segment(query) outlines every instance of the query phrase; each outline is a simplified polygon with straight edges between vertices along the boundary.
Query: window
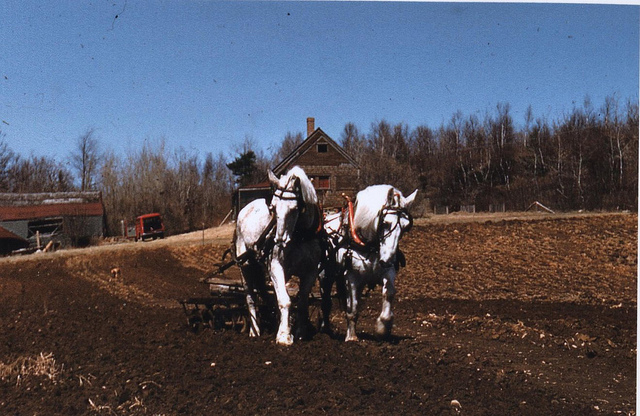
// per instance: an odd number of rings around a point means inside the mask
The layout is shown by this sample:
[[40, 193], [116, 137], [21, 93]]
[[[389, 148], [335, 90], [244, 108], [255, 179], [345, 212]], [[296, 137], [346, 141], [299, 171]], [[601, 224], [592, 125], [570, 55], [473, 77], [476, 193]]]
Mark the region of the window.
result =
[[316, 176], [318, 177], [314, 177], [313, 184], [314, 182], [314, 187], [317, 189], [330, 189], [330, 176]]
[[43, 219], [33, 220], [28, 222], [28, 238], [34, 236], [38, 233], [43, 236], [46, 235], [55, 235], [62, 231], [63, 227], [63, 218], [50, 218], [48, 219]]
[[327, 153], [328, 151], [328, 144], [324, 143], [320, 143], [317, 145], [317, 149], [318, 153]]

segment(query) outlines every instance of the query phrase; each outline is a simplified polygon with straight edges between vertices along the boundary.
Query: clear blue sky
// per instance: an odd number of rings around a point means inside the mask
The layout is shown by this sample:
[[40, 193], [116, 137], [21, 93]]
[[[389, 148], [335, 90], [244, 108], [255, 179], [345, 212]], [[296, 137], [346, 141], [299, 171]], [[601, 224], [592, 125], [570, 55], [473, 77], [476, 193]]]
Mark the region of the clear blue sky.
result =
[[278, 147], [286, 132], [306, 132], [306, 117], [315, 116], [317, 126], [338, 141], [345, 124], [352, 121], [364, 133], [378, 120], [437, 128], [459, 110], [466, 116], [476, 112], [481, 118], [501, 101], [510, 103], [514, 120], [520, 125], [530, 103], [535, 116], [553, 120], [581, 105], [587, 94], [598, 108], [608, 95], [638, 101], [639, 80], [639, 5], [438, 3], [314, 2], [115, 1], [50, 2], [0, 0], [0, 127], [10, 148], [22, 155], [51, 155], [61, 162], [69, 155], [78, 136], [93, 127], [102, 146], [123, 154], [148, 140], [157, 141], [164, 136], [169, 151], [182, 147], [189, 152], [222, 152], [230, 158], [247, 136], [266, 152]]

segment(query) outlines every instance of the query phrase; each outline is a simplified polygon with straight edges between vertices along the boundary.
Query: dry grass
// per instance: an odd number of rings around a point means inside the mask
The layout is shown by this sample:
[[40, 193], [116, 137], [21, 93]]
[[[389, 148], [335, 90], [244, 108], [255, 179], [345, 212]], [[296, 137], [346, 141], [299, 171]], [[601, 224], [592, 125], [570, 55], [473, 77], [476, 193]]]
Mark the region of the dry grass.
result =
[[7, 364], [0, 362], [0, 380], [13, 382], [15, 380], [16, 385], [18, 385], [27, 379], [33, 377], [41, 377], [56, 383], [58, 378], [63, 370], [63, 366], [57, 364], [55, 359], [52, 353], [46, 353], [42, 352], [35, 357], [25, 356], [18, 357], [15, 361]]

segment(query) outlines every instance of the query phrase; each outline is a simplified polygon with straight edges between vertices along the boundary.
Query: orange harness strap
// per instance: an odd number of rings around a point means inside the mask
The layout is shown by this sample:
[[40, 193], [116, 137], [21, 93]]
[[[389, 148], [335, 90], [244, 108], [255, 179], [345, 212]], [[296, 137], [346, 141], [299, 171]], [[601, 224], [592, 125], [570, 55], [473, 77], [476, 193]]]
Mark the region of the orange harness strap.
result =
[[315, 232], [317, 234], [318, 234], [323, 230], [324, 226], [324, 219], [322, 206], [319, 202], [316, 206], [318, 221], [318, 226]]
[[365, 243], [361, 240], [356, 231], [354, 227], [354, 214], [353, 203], [351, 199], [348, 195], [344, 194], [343, 195], [347, 202], [349, 228], [351, 239], [354, 243], [363, 247], [365, 246]]

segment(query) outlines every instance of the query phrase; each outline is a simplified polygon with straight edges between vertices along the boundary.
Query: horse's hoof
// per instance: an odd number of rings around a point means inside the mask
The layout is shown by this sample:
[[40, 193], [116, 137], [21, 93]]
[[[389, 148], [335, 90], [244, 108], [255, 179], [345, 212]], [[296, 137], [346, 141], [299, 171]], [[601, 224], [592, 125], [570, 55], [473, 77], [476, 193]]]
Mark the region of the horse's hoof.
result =
[[390, 336], [393, 323], [390, 319], [390, 321], [383, 321], [379, 319], [376, 322], [375, 332], [378, 337], [383, 338]]
[[278, 336], [277, 341], [276, 339], [277, 344], [287, 346], [289, 346], [293, 344], [293, 337], [292, 335], [289, 335], [285, 336]]
[[350, 333], [348, 332], [345, 338], [345, 342], [355, 342], [359, 341], [359, 339], [355, 333]]

